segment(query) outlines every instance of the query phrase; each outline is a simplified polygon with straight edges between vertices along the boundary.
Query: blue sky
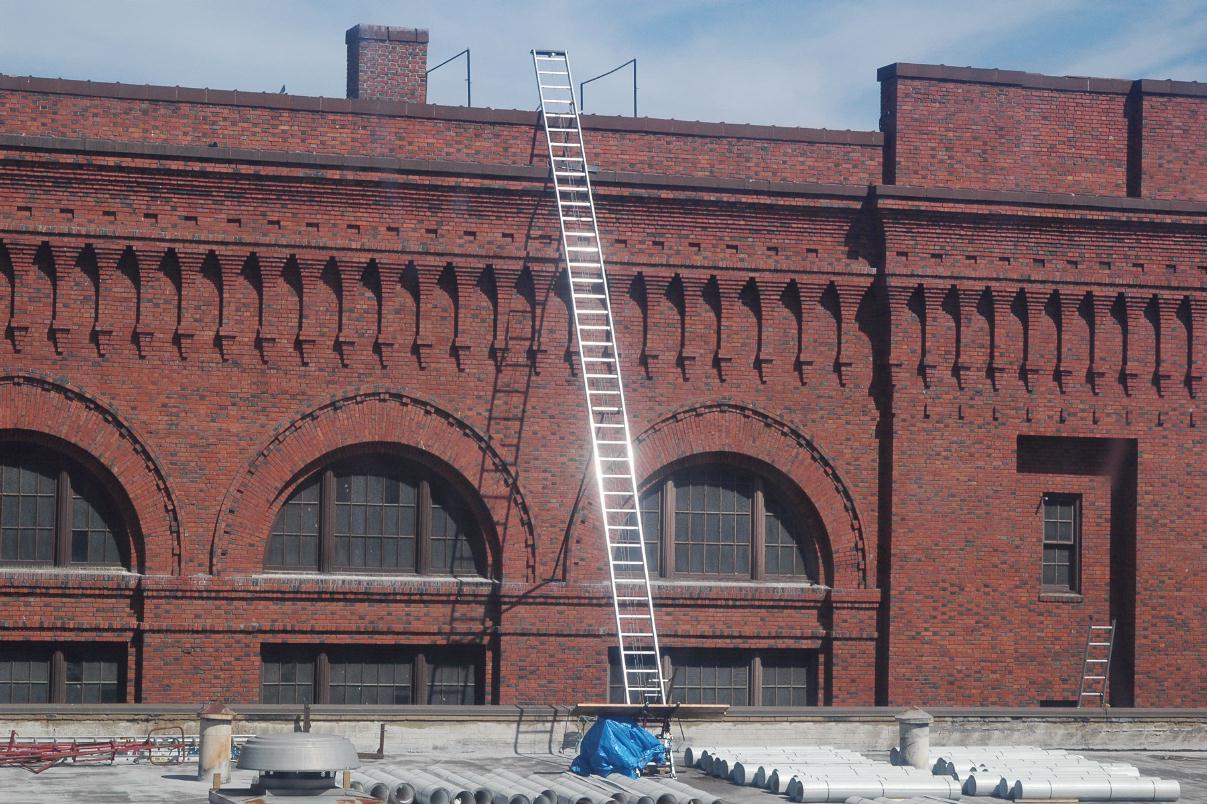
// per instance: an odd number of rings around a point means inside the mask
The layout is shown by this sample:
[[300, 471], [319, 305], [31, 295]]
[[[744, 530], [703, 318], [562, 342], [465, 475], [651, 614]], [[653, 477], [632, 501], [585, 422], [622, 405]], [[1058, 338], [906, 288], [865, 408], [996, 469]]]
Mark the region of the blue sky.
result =
[[[534, 109], [536, 102], [528, 50], [534, 46], [569, 49], [577, 80], [585, 79], [635, 56], [639, 60], [640, 114], [658, 117], [875, 130], [879, 111], [875, 69], [894, 60], [1016, 69], [1055, 74], [1207, 80], [1207, 0], [1113, 2], [1109, 0], [811, 1], [664, 0], [597, 2], [589, 0], [519, 0], [512, 2], [345, 0], [109, 0], [0, 0], [0, 73], [98, 80], [276, 91], [284, 84], [295, 94], [344, 96], [344, 31], [358, 21], [429, 28], [432, 65], [466, 47], [473, 49], [475, 105]], [[631, 111], [631, 77], [619, 74], [589, 87], [586, 111], [625, 114]], [[429, 96], [433, 103], [464, 104], [464, 73], [460, 61], [433, 74]]]

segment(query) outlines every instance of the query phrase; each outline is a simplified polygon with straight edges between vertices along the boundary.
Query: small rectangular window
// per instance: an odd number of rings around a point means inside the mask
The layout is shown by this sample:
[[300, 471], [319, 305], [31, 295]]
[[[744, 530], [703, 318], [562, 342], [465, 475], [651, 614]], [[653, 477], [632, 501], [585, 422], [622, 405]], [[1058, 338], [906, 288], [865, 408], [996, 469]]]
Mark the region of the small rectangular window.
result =
[[484, 658], [480, 650], [429, 648], [420, 650], [393, 647], [307, 646], [276, 645], [262, 647], [261, 702], [269, 704], [324, 703], [358, 705], [405, 705], [415, 703], [450, 705], [482, 703], [484, 684]]
[[0, 644], [0, 703], [121, 703], [125, 701], [125, 678], [126, 646], [119, 644], [77, 643], [73, 644]]
[[50, 701], [52, 651], [51, 646], [22, 644], [16, 645], [0, 645], [0, 704], [46, 703]]
[[[782, 650], [752, 651], [737, 649], [672, 649], [665, 654], [670, 658], [665, 667], [669, 673], [670, 697], [673, 702], [692, 704], [728, 704], [732, 706], [811, 706], [817, 703], [817, 652], [809, 650]], [[608, 701], [614, 703], [625, 703], [623, 676], [618, 649], [611, 648], [608, 655]]]
[[1081, 495], [1046, 493], [1043, 499], [1042, 584], [1048, 588], [1074, 592], [1079, 590], [1079, 562], [1081, 515]]

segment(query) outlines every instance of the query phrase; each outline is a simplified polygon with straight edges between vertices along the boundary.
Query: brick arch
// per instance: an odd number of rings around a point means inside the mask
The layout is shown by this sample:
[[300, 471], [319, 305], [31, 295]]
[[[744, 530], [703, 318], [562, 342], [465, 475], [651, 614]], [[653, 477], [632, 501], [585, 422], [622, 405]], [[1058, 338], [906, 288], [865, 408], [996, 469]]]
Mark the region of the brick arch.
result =
[[[459, 478], [457, 485], [475, 491], [467, 501], [483, 521], [490, 575], [497, 577], [502, 566], [525, 566], [518, 553], [529, 548], [533, 537], [530, 510], [519, 488], [515, 474], [482, 434], [460, 418], [427, 402], [396, 392], [371, 391], [338, 398], [302, 413], [274, 433], [273, 437], [253, 454], [224, 497], [211, 548], [211, 573], [260, 572], [263, 566], [264, 546], [284, 493], [305, 469], [337, 451], [369, 445], [392, 445], [432, 456]], [[510, 562], [504, 551], [516, 553]]]
[[131, 569], [149, 574], [179, 574], [181, 562], [181, 530], [177, 503], [169, 487], [160, 463], [143, 438], [110, 407], [93, 398], [79, 389], [30, 373], [15, 374], [0, 370], [0, 430], [16, 430], [65, 445], [72, 456], [80, 460], [110, 486], [129, 526], [131, 542]]
[[774, 467], [795, 483], [813, 504], [827, 532], [833, 563], [832, 586], [836, 588], [867, 588], [867, 557], [863, 526], [850, 491], [833, 465], [806, 435], [789, 424], [755, 408], [730, 403], [696, 406], [678, 411], [653, 424], [635, 439], [636, 466], [639, 478], [649, 477], [668, 465], [702, 453], [730, 453], [746, 456]]

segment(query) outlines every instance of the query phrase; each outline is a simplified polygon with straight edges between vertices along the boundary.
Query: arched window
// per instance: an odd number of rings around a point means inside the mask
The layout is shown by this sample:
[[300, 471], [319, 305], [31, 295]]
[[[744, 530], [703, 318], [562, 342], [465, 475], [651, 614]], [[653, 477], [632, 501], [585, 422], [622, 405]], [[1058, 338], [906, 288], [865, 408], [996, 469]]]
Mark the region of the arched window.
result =
[[279, 511], [268, 542], [265, 565], [270, 570], [336, 572], [411, 573], [460, 576], [485, 575], [486, 560], [481, 531], [466, 504], [444, 479], [420, 464], [392, 455], [369, 455], [338, 460], [318, 470], [296, 487]]
[[739, 579], [788, 578], [819, 582], [818, 543], [822, 534], [821, 523], [804, 496], [773, 476], [738, 464], [712, 462], [689, 466], [663, 476], [643, 493], [640, 503], [650, 574], [665, 577], [718, 576]]
[[116, 512], [116, 507], [97, 480], [76, 462], [41, 445], [14, 441], [0, 441], [0, 565], [21, 566], [84, 566], [129, 568], [128, 537]]

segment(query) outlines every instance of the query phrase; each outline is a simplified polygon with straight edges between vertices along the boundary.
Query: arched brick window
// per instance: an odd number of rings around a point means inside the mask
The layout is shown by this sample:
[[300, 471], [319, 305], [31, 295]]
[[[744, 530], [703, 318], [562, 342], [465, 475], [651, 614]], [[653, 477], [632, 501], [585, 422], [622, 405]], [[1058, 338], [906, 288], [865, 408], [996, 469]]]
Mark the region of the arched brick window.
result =
[[481, 530], [465, 501], [442, 476], [422, 464], [395, 455], [375, 454], [344, 458], [330, 462], [307, 477], [293, 490], [276, 517], [268, 543], [264, 565], [268, 570], [297, 571], [424, 574], [462, 576], [485, 576], [486, 558]]
[[130, 566], [129, 538], [114, 503], [99, 480], [73, 460], [43, 445], [19, 441], [0, 441], [0, 566], [88, 566], [126, 569]]
[[715, 459], [691, 464], [665, 473], [648, 485], [641, 498], [642, 522], [651, 574], [666, 577], [698, 577], [742, 579], [784, 578], [819, 582], [818, 542], [825, 536], [819, 519], [804, 495], [775, 474], [744, 462]]

